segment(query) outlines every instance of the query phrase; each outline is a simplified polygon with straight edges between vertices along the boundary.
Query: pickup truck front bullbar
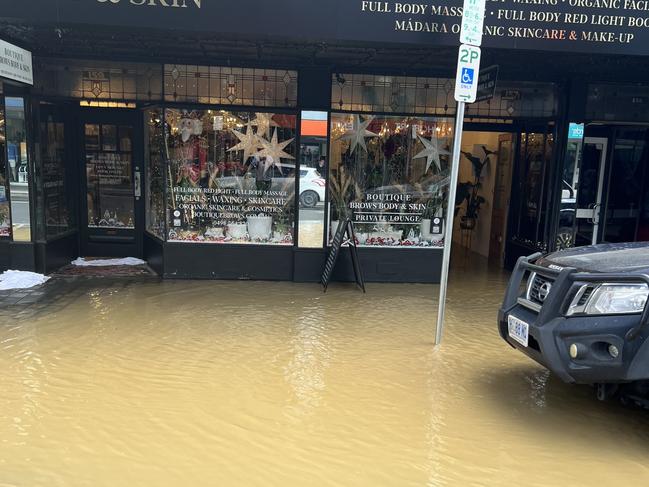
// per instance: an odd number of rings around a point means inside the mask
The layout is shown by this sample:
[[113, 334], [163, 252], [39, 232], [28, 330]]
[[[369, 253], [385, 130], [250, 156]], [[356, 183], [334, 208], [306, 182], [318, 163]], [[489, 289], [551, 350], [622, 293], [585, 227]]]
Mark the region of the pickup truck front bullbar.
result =
[[[649, 275], [643, 274], [605, 273], [583, 272], [571, 267], [551, 267], [541, 266], [534, 263], [542, 256], [541, 252], [525, 257], [520, 257], [517, 262], [512, 274], [505, 296], [502, 307], [503, 311], [507, 313], [520, 303], [521, 293], [521, 287], [526, 276], [533, 272], [553, 280], [552, 291], [544, 303], [539, 308], [536, 322], [540, 325], [549, 321], [558, 316], [564, 316], [577, 290], [582, 284], [591, 283], [632, 283], [643, 282], [649, 286]], [[645, 306], [637, 325], [628, 330], [625, 336], [625, 340], [632, 341], [642, 334], [647, 328], [649, 324], [649, 301]]]

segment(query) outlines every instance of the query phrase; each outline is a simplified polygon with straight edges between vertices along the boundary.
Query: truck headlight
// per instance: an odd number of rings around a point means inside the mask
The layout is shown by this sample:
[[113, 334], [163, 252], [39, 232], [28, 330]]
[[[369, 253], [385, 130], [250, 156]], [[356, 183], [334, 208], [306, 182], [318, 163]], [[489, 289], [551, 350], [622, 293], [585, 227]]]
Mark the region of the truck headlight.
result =
[[[586, 285], [578, 292], [570, 306], [567, 313], [569, 316], [578, 313], [583, 313], [591, 315], [608, 314], [620, 314], [639, 313], [643, 311], [649, 295], [649, 287], [644, 283], [633, 284], [623, 283], [618, 284], [602, 284], [595, 287]], [[587, 302], [583, 299], [588, 295]]]

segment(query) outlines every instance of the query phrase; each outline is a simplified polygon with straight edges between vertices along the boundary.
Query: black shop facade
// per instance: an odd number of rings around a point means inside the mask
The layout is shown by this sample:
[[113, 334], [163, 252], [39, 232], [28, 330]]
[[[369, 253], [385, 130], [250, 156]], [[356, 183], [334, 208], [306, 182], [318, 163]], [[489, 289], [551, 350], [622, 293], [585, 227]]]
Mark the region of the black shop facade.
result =
[[[482, 62], [494, 81], [466, 113], [453, 243], [443, 241], [455, 108], [453, 89], [461, 4], [354, 1], [243, 1], [234, 6], [207, 0], [31, 0], [3, 7], [0, 30], [3, 45], [30, 60], [29, 77], [0, 72], [0, 266], [50, 273], [79, 256], [141, 257], [163, 277], [319, 281], [333, 232], [347, 217], [353, 221], [363, 270], [367, 281], [438, 282], [443, 245], [452, 245], [508, 268], [520, 255], [583, 243], [643, 239], [649, 222], [646, 140], [649, 127], [649, 70], [644, 63], [649, 39], [642, 2], [590, 1], [488, 2]], [[344, 251], [333, 278], [352, 279], [352, 267]]]

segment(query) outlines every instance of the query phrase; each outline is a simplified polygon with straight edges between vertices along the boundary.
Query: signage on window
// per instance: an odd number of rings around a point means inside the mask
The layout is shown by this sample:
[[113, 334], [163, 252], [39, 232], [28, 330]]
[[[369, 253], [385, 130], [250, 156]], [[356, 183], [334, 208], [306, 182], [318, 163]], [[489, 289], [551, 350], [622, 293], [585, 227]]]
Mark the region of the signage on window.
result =
[[570, 123], [569, 126], [569, 133], [568, 137], [569, 139], [578, 140], [582, 140], [584, 137], [584, 124], [578, 123]]

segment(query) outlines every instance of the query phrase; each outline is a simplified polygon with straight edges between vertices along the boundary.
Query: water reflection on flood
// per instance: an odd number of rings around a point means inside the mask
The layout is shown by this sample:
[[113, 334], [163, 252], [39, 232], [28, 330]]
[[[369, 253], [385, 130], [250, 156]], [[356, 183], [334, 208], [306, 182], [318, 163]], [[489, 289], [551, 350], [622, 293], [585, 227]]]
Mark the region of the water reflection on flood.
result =
[[317, 285], [241, 282], [144, 282], [107, 291], [92, 288], [50, 314], [43, 312], [23, 320], [5, 319], [0, 331], [0, 485], [107, 485], [151, 486], [181, 485], [504, 486], [640, 484], [648, 481], [649, 430], [646, 413], [595, 401], [591, 389], [566, 385], [499, 341], [494, 322], [506, 275], [461, 267], [454, 272], [449, 298], [448, 323], [442, 348], [433, 348], [436, 287], [421, 285], [369, 285], [365, 296], [349, 285], [334, 285], [323, 295]]

